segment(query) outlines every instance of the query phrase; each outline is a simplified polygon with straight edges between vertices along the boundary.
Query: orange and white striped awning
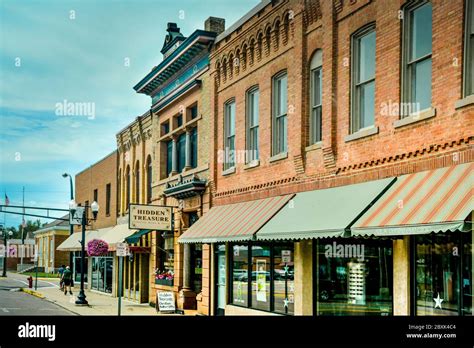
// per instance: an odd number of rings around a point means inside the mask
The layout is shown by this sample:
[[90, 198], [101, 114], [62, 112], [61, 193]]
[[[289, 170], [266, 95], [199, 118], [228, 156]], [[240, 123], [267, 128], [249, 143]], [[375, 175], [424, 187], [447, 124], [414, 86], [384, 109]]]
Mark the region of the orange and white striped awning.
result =
[[473, 210], [473, 180], [472, 171], [474, 167], [474, 162], [448, 167], [401, 176], [385, 193], [351, 228], [352, 235], [371, 235], [380, 236], [422, 234], [460, 230], [465, 231], [470, 230], [470, 223], [465, 221]]
[[255, 233], [277, 213], [294, 195], [285, 195], [262, 199], [213, 207], [188, 229], [179, 239], [179, 243], [209, 243], [252, 240]]

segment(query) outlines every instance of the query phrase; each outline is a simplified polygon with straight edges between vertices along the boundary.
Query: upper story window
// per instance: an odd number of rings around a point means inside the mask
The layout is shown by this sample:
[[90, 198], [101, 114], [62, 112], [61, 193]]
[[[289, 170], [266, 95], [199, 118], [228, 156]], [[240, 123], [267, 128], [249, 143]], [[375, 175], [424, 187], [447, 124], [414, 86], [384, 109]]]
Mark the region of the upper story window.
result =
[[190, 155], [191, 157], [190, 159], [192, 168], [196, 168], [198, 165], [198, 131], [197, 127], [195, 127], [191, 130], [190, 139], [191, 143], [190, 145], [191, 151]]
[[107, 184], [106, 185], [106, 204], [105, 209], [106, 216], [109, 216], [110, 214], [111, 196], [111, 184], [109, 183]]
[[98, 202], [98, 189], [94, 189], [93, 194], [93, 201]]
[[121, 188], [122, 182], [122, 176], [121, 178], [122, 173], [121, 168], [119, 171], [117, 187], [117, 193], [118, 191], [117, 198], [117, 214], [121, 212], [121, 205], [122, 199], [121, 201], [122, 186]]
[[177, 145], [177, 168], [178, 174], [182, 172], [186, 164], [186, 134], [184, 133], [178, 137], [176, 147]]
[[375, 115], [375, 72], [376, 56], [375, 49], [376, 43], [375, 24], [371, 24], [356, 32], [352, 37], [352, 80], [351, 93], [352, 97], [351, 104], [351, 129], [353, 133], [363, 129], [374, 125]]
[[148, 156], [147, 159], [147, 199], [147, 203], [151, 203], [152, 199], [152, 165], [151, 156]]
[[170, 130], [169, 121], [162, 123], [161, 128], [161, 136], [163, 136], [169, 133]]
[[130, 170], [130, 166], [127, 166], [126, 173], [126, 189], [125, 187], [126, 193], [126, 205], [125, 210], [128, 210], [130, 202], [131, 185]]
[[466, 10], [465, 37], [465, 43], [464, 62], [465, 60], [464, 69], [464, 97], [474, 94], [474, 0], [466, 0]]
[[313, 55], [310, 65], [310, 118], [309, 123], [310, 127], [309, 144], [311, 145], [321, 141], [322, 139], [322, 50], [318, 49]]
[[287, 80], [287, 74], [286, 71], [278, 74], [273, 78], [272, 85], [273, 100], [272, 111], [272, 155], [275, 155], [287, 152]]
[[173, 168], [172, 169], [173, 155], [173, 140], [171, 140], [166, 143], [167, 162], [166, 160], [166, 173], [168, 177], [171, 173]]
[[136, 162], [135, 173], [135, 203], [140, 203], [140, 166], [139, 161]]
[[183, 123], [183, 118], [182, 114], [181, 114], [177, 116], [176, 119], [176, 127], [181, 127]]
[[198, 107], [196, 103], [194, 106], [193, 104], [193, 106], [189, 108], [189, 114], [190, 120], [197, 118], [198, 114]]
[[235, 104], [235, 99], [225, 104], [224, 109], [224, 151], [225, 155], [224, 162], [224, 170], [231, 168], [235, 166], [235, 160], [234, 156], [235, 148], [235, 111], [236, 113]]
[[404, 11], [403, 46], [403, 78], [402, 93], [404, 106], [399, 109], [404, 110], [403, 117], [431, 107], [431, 103], [432, 89], [431, 85], [432, 73], [432, 3], [425, 1], [423, 2], [416, 2], [406, 7]]
[[259, 159], [259, 91], [258, 87], [254, 87], [247, 92], [247, 101], [246, 105], [247, 109], [247, 162], [251, 162]]

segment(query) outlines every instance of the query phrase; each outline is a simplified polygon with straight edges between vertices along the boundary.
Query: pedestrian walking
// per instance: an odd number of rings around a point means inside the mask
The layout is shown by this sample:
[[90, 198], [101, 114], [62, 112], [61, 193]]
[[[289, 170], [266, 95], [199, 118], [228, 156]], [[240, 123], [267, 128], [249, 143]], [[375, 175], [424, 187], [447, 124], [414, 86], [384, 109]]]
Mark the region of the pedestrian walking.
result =
[[59, 287], [60, 291], [64, 291], [64, 286], [62, 276], [63, 278], [63, 274], [65, 270], [65, 265], [61, 265], [61, 266], [58, 270], [59, 275], [60, 279]]
[[72, 296], [72, 292], [71, 287], [73, 285], [72, 272], [69, 266], [67, 266], [63, 273], [62, 278], [64, 288], [64, 292], [65, 296], [67, 293], [67, 289], [69, 286], [69, 292]]

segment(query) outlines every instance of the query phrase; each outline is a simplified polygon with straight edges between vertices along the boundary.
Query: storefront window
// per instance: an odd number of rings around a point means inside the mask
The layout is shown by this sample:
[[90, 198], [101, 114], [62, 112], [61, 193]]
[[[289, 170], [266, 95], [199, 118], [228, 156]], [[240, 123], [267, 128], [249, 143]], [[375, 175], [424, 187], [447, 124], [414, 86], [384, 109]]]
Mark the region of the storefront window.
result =
[[392, 259], [392, 240], [367, 241], [353, 239], [344, 241], [336, 240], [329, 240], [318, 243], [317, 254], [317, 275], [315, 284], [317, 307], [317, 315], [345, 316], [356, 315], [392, 315], [392, 272], [393, 268]]
[[[81, 251], [74, 252], [73, 262], [74, 278], [75, 282], [80, 282], [81, 278], [81, 253]], [[88, 276], [87, 272], [88, 266], [88, 259], [86, 255], [84, 262], [85, 267], [84, 268], [86, 271], [84, 275], [84, 282], [88, 283]]]
[[287, 314], [294, 314], [294, 274], [293, 245], [279, 246], [274, 247], [273, 267], [274, 289], [274, 311]]
[[255, 244], [250, 245], [233, 245], [232, 250], [232, 302], [233, 304], [260, 310], [288, 314], [294, 314], [294, 283], [293, 244], [269, 244], [265, 245]]
[[92, 257], [92, 271], [91, 275], [92, 281], [91, 288], [95, 290], [108, 293], [112, 293], [112, 284], [113, 262], [113, 257], [109, 252], [108, 256]]
[[249, 267], [248, 260], [248, 245], [234, 245], [232, 249], [233, 253], [232, 282], [233, 287], [232, 290], [232, 303], [239, 305], [246, 306], [248, 305], [248, 271]]
[[174, 238], [172, 234], [163, 234], [157, 233], [157, 268], [160, 273], [170, 272], [174, 273]]
[[472, 233], [440, 233], [415, 237], [416, 249], [416, 258], [415, 262], [416, 272], [416, 315], [448, 316], [472, 314]]
[[251, 292], [252, 300], [251, 304], [252, 308], [269, 311], [270, 309], [270, 246], [265, 246], [253, 245], [251, 248], [252, 263], [251, 286]]
[[189, 247], [191, 247], [192, 277], [193, 290], [197, 293], [201, 292], [202, 288], [202, 244], [194, 244]]

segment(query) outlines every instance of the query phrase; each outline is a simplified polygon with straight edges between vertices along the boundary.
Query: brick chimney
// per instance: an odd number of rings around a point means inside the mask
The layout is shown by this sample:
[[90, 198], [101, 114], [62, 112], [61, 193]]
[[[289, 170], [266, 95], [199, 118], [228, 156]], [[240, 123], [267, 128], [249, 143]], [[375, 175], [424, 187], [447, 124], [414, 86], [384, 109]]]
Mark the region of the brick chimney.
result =
[[217, 35], [221, 34], [225, 29], [225, 19], [216, 17], [210, 17], [205, 21], [205, 25], [204, 27], [205, 31], [208, 31], [217, 33]]

